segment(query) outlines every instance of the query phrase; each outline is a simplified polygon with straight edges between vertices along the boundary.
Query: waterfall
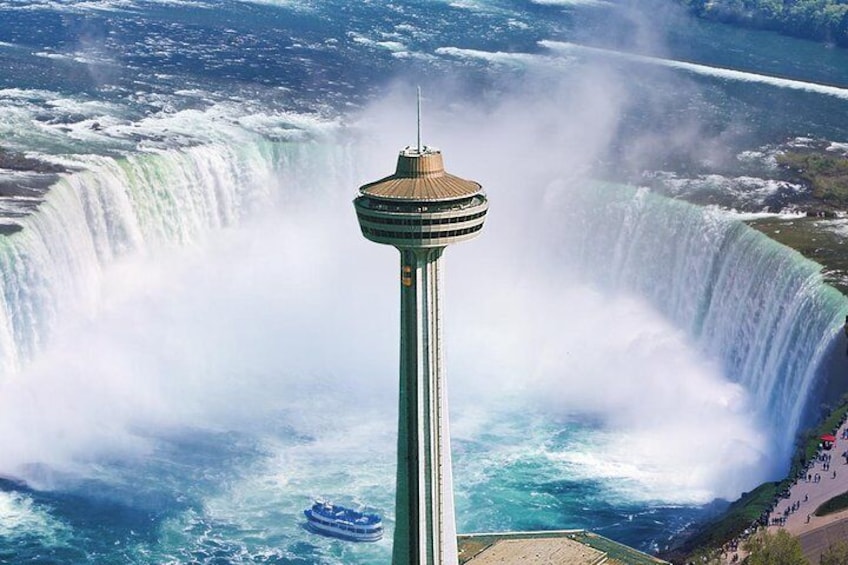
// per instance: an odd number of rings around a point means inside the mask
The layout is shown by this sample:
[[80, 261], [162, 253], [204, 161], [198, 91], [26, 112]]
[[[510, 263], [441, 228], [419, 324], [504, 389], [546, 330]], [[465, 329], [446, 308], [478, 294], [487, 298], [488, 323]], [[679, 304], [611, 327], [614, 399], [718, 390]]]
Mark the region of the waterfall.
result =
[[745, 386], [773, 434], [773, 442], [786, 462], [800, 427], [808, 422], [818, 404], [816, 394], [826, 377], [820, 369], [840, 330], [848, 305], [844, 295], [822, 281], [821, 266], [753, 229], [724, 211], [696, 206], [652, 194], [647, 191], [609, 185], [595, 185], [579, 193], [566, 215], [574, 229], [562, 230], [567, 239], [562, 252], [603, 287], [638, 293], [685, 332], [708, 356], [718, 360], [728, 378]]
[[85, 156], [84, 170], [64, 175], [50, 190], [37, 212], [19, 220], [23, 230], [0, 240], [0, 383], [38, 354], [61, 314], [71, 308], [89, 317], [96, 312], [102, 267], [133, 253], [150, 253], [169, 245], [190, 245], [211, 231], [238, 225], [253, 214], [285, 199], [281, 186], [309, 182], [321, 174], [331, 182], [345, 148], [315, 141], [274, 142], [252, 135], [247, 139], [119, 157]]
[[[549, 207], [543, 246], [546, 253], [554, 253], [555, 277], [573, 264], [598, 287], [624, 291], [643, 297], [685, 333], [709, 357], [721, 364], [726, 377], [746, 387], [778, 450], [775, 461], [785, 461], [796, 434], [817, 406], [824, 377], [820, 369], [836, 338], [848, 307], [844, 296], [821, 281], [820, 266], [750, 228], [727, 213], [686, 204], [627, 187], [594, 184], [583, 190], [562, 192], [565, 206]], [[0, 239], [0, 381], [12, 377], [41, 351], [61, 317], [70, 311], [92, 318], [97, 312], [102, 272], [110, 263], [131, 255], [151, 253], [168, 246], [200, 244], [208, 232], [242, 224], [261, 210], [286, 204], [288, 198], [332, 187], [355, 187], [352, 148], [332, 143], [268, 141], [255, 135], [254, 139], [118, 157], [87, 157], [85, 170], [63, 176], [35, 213], [20, 220], [23, 230]]]

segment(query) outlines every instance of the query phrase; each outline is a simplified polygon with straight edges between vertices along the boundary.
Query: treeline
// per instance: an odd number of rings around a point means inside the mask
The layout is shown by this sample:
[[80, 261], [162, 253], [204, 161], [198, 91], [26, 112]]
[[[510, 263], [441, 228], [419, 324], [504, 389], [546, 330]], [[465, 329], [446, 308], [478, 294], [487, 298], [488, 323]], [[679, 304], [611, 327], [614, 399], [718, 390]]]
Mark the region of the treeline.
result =
[[844, 47], [848, 47], [848, 0], [678, 0], [699, 16], [720, 21], [756, 28], [767, 29], [798, 37], [828, 42]]

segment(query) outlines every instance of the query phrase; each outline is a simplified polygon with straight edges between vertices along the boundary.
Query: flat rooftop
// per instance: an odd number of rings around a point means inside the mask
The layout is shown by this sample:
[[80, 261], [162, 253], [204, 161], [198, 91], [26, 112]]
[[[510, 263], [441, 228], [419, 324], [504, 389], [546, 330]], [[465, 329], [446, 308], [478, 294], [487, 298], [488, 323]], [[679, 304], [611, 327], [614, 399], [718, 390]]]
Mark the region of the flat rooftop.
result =
[[458, 536], [459, 558], [459, 565], [505, 565], [519, 563], [538, 565], [646, 565], [667, 564], [667, 562], [585, 530], [562, 530], [556, 531], [494, 533], [488, 534], [462, 534]]

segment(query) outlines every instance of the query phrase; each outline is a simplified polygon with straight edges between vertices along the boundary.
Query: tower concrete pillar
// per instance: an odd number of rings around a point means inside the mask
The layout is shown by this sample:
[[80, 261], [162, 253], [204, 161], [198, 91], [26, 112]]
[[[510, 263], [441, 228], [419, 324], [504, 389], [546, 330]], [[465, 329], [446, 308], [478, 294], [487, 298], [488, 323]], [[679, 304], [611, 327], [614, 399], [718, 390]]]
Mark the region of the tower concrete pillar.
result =
[[396, 517], [393, 565], [457, 563], [457, 553], [446, 379], [443, 371], [440, 279], [442, 248], [401, 249], [401, 328], [398, 460], [396, 503]]

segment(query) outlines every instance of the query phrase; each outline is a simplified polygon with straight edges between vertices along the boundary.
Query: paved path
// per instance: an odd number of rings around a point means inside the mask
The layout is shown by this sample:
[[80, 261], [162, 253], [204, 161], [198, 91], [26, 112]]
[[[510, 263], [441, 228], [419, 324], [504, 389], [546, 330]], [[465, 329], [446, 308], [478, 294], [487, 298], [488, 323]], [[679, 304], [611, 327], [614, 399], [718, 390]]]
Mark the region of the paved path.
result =
[[[843, 434], [848, 426], [848, 421], [835, 434], [837, 439], [832, 449], [819, 451], [830, 458], [829, 462], [818, 459], [808, 472], [811, 480], [805, 477], [796, 481], [790, 488], [790, 497], [781, 500], [769, 517], [769, 528], [773, 533], [782, 526], [790, 533], [800, 538], [808, 558], [814, 557], [813, 562], [818, 563], [820, 554], [831, 542], [827, 540], [841, 531], [848, 531], [848, 510], [818, 518], [813, 513], [821, 504], [837, 495], [848, 492], [848, 465], [842, 454], [848, 450], [848, 439], [843, 439]], [[773, 519], [784, 518], [782, 525], [771, 525]], [[816, 475], [820, 476], [818, 482], [814, 479]], [[786, 511], [794, 506], [795, 510]]]
[[[773, 533], [782, 528], [799, 538], [806, 558], [812, 563], [819, 563], [821, 552], [837, 540], [848, 540], [848, 509], [822, 517], [817, 517], [812, 514], [824, 502], [840, 494], [848, 492], [848, 464], [842, 454], [848, 450], [848, 439], [842, 439], [848, 428], [847, 420], [835, 434], [836, 440], [832, 448], [819, 452], [830, 456], [829, 466], [825, 468], [826, 461], [817, 460], [808, 472], [812, 480], [808, 481], [806, 476], [791, 485], [789, 498], [781, 499], [769, 517], [769, 530]], [[737, 551], [726, 552], [719, 562], [726, 564], [741, 562], [746, 555], [741, 541]], [[772, 518], [786, 518], [780, 523], [772, 525]], [[813, 479], [817, 473], [821, 479], [817, 482]], [[787, 513], [787, 509], [794, 506], [795, 510]], [[733, 560], [734, 555], [738, 561]]]
[[799, 537], [802, 548], [804, 554], [810, 562], [815, 564], [819, 563], [821, 554], [833, 544], [839, 541], [845, 541], [848, 537], [848, 520], [842, 520], [829, 523], [811, 531], [807, 531]]
[[[770, 528], [774, 531], [781, 526], [771, 526], [771, 519], [785, 517], [785, 522], [782, 526], [789, 532], [797, 536], [828, 524], [848, 518], [848, 511], [817, 518], [813, 513], [818, 506], [837, 495], [848, 491], [848, 466], [841, 454], [848, 449], [848, 440], [842, 439], [842, 429], [839, 430], [834, 448], [820, 452], [830, 456], [829, 467], [826, 462], [818, 461], [808, 470], [813, 480], [800, 479], [790, 487], [790, 497], [780, 501], [769, 518]], [[794, 506], [798, 509], [786, 514], [786, 509]], [[817, 474], [820, 478], [818, 482], [814, 479]]]

